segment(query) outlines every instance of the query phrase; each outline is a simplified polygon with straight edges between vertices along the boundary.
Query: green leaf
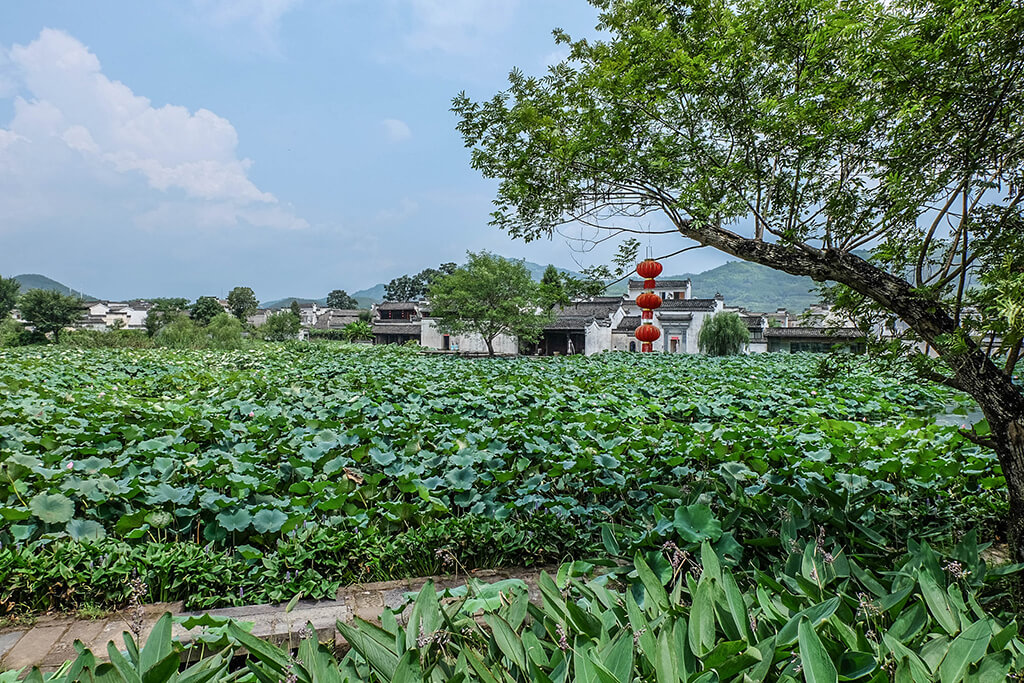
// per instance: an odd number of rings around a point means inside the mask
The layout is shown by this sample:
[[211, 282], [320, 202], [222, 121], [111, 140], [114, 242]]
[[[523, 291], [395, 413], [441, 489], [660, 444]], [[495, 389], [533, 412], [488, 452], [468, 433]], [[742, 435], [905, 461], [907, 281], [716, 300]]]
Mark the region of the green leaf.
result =
[[477, 475], [471, 466], [452, 470], [447, 473], [446, 478], [453, 488], [457, 490], [466, 490], [470, 489], [477, 479]]
[[830, 617], [840, 605], [840, 597], [834, 597], [823, 602], [804, 609], [793, 616], [780, 630], [777, 636], [778, 645], [782, 647], [790, 645], [798, 640], [798, 626], [800, 621], [806, 619], [815, 628]]
[[165, 612], [157, 621], [147, 639], [146, 643], [140, 652], [140, 667], [144, 674], [171, 653], [171, 634], [172, 618], [171, 614]]
[[496, 644], [503, 654], [507, 657], [523, 672], [527, 670], [525, 650], [519, 637], [503, 618], [494, 614], [487, 614], [483, 617], [491, 630]]
[[29, 508], [35, 516], [44, 522], [53, 524], [69, 522], [74, 516], [75, 508], [73, 501], [62, 494], [39, 493], [29, 501]]
[[641, 553], [638, 552], [634, 558], [634, 565], [638, 575], [645, 589], [650, 601], [654, 603], [645, 602], [645, 608], [651, 611], [655, 607], [665, 610], [669, 605], [668, 595], [664, 588], [662, 582], [654, 573], [644, 559]]
[[875, 657], [870, 653], [850, 651], [843, 653], [840, 657], [838, 666], [839, 678], [840, 681], [853, 681], [858, 680], [872, 673], [877, 667], [877, 663]]
[[75, 519], [67, 523], [66, 530], [71, 538], [77, 541], [89, 540], [91, 541], [100, 540], [106, 536], [105, 530], [101, 524], [92, 520], [83, 520]]
[[283, 512], [276, 509], [264, 509], [257, 512], [252, 519], [252, 524], [255, 530], [260, 533], [275, 533], [280, 530], [289, 517]]
[[423, 679], [423, 674], [420, 665], [419, 654], [416, 649], [411, 649], [406, 651], [396, 666], [391, 683], [420, 683]]
[[693, 504], [695, 505], [681, 506], [676, 508], [673, 522], [673, 526], [680, 537], [689, 543], [698, 544], [706, 540], [716, 541], [722, 536], [722, 529], [720, 521], [715, 517], [708, 505], [702, 504]]
[[985, 654], [992, 636], [992, 622], [988, 618], [973, 623], [951, 642], [948, 650], [939, 667], [939, 678], [942, 683], [955, 683], [961, 680], [970, 665], [980, 660]]
[[252, 517], [248, 511], [244, 509], [238, 509], [234, 511], [225, 510], [219, 513], [216, 518], [219, 524], [225, 529], [229, 531], [242, 531], [248, 528], [252, 521]]
[[669, 642], [667, 629], [662, 629], [658, 637], [658, 642], [657, 651], [655, 657], [655, 675], [657, 683], [677, 683], [680, 679], [675, 653]]
[[948, 634], [955, 635], [959, 630], [959, 620], [954, 616], [946, 594], [939, 586], [929, 571], [923, 570], [919, 573], [918, 582], [924, 599], [932, 616]]
[[414, 648], [420, 636], [429, 635], [435, 632], [441, 627], [444, 618], [438, 600], [433, 581], [427, 581], [416, 597], [410, 612], [408, 624], [406, 631], [406, 647], [410, 649]]
[[806, 683], [838, 683], [838, 672], [829, 655], [810, 622], [803, 618], [799, 623], [798, 630], [798, 639], [800, 650], [800, 657]]

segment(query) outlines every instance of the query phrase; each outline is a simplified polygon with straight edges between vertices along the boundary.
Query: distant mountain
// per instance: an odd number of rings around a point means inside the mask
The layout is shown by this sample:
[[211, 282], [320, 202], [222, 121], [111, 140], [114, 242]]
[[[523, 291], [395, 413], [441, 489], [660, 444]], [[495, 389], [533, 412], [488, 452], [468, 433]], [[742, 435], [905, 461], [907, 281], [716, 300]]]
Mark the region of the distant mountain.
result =
[[63, 294], [77, 297], [87, 301], [96, 301], [96, 298], [77, 290], [73, 290], [69, 287], [61, 283], [43, 275], [37, 274], [23, 274], [16, 275], [12, 278], [20, 283], [20, 293], [24, 293], [32, 289], [39, 289], [51, 291], [57, 291]]
[[[756, 312], [773, 312], [778, 308], [785, 308], [792, 312], [801, 312], [813, 304], [820, 303], [820, 299], [814, 290], [814, 282], [808, 277], [796, 276], [762, 265], [744, 261], [733, 261], [700, 273], [688, 273], [677, 275], [667, 275], [662, 279], [691, 279], [694, 298], [712, 298], [718, 293], [724, 295], [726, 306], [740, 306]], [[626, 283], [622, 282], [610, 288], [609, 293], [619, 294], [626, 292]]]
[[[384, 299], [386, 283], [378, 283], [372, 287], [354, 292], [351, 295], [359, 301], [361, 307], [369, 308], [370, 304], [382, 302]], [[547, 266], [525, 260], [524, 264], [534, 280], [540, 281]], [[582, 274], [563, 268], [555, 267], [560, 273], [567, 273], [578, 278], [583, 278]], [[289, 298], [286, 303], [291, 303]]]
[[379, 303], [383, 300], [385, 292], [385, 283], [379, 283], [372, 287], [354, 292], [351, 294], [359, 303], [361, 307], [368, 308], [374, 303]]
[[815, 283], [808, 277], [796, 276], [759, 264], [743, 261], [734, 261], [698, 274], [687, 273], [678, 279], [691, 279], [694, 298], [712, 298], [719, 292], [723, 295], [727, 306], [741, 306], [755, 312], [772, 312], [779, 308], [785, 308], [792, 312], [800, 312], [812, 305], [820, 303], [820, 298], [815, 290]]
[[301, 305], [315, 303], [322, 306], [326, 306], [326, 297], [319, 299], [313, 299], [298, 297], [286, 297], [281, 299], [265, 302], [260, 302], [259, 307], [265, 309], [273, 309], [288, 308], [293, 300], [298, 302]]

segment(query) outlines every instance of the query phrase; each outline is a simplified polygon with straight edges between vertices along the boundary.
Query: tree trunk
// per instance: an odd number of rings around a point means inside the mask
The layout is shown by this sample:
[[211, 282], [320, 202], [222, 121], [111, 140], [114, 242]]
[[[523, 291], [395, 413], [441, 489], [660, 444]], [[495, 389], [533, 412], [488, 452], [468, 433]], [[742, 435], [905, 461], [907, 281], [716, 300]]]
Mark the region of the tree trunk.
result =
[[[993, 442], [1008, 486], [1009, 504], [1009, 513], [1007, 519], [1007, 539], [1010, 546], [1012, 562], [1024, 562], [1024, 416], [1005, 425], [996, 425], [989, 421], [993, 429]], [[1014, 584], [1014, 600], [1019, 612], [1024, 613], [1024, 580], [1019, 578]], [[1004, 438], [997, 438], [997, 431], [1002, 434]]]
[[[961, 329], [942, 304], [921, 295], [908, 282], [885, 271], [850, 253], [770, 243], [748, 238], [718, 227], [693, 225], [690, 221], [676, 221], [677, 228], [685, 236], [745, 260], [755, 262], [796, 275], [809, 276], [818, 281], [832, 280], [843, 284], [872, 299], [901, 318], [927, 343], [938, 351], [942, 359], [954, 372], [949, 384], [972, 396], [979, 404], [989, 424], [991, 434], [982, 441], [996, 452], [1006, 481], [1009, 507], [1007, 534], [1013, 562], [1024, 562], [1024, 394], [1012, 381], [1012, 377], [997, 366], [973, 340], [964, 335], [967, 350], [959, 353], [944, 350], [940, 337], [958, 333]], [[1016, 593], [1018, 608], [1024, 608], [1024, 575], [1018, 574]]]
[[493, 348], [493, 337], [486, 337], [484, 338], [488, 351], [488, 356], [492, 358], [496, 355]]

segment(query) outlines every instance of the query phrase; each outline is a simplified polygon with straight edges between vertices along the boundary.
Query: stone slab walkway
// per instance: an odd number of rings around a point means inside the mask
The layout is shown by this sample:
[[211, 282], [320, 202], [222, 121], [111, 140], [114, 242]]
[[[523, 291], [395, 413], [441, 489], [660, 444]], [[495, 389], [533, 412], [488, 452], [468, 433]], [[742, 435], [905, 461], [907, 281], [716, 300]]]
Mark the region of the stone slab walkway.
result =
[[[356, 585], [340, 589], [335, 601], [298, 601], [289, 612], [286, 604], [269, 604], [217, 609], [204, 612], [183, 612], [182, 603], [162, 603], [145, 606], [141, 635], [144, 640], [161, 615], [167, 612], [180, 616], [208, 614], [253, 623], [252, 634], [269, 641], [297, 646], [301, 632], [309, 622], [315, 628], [321, 642], [334, 641], [338, 647], [346, 646], [335, 626], [337, 621], [350, 622], [356, 617], [375, 622], [386, 608], [395, 610], [405, 602], [404, 593], [418, 590], [429, 580], [433, 580], [439, 591], [466, 584], [466, 576], [447, 575]], [[101, 660], [107, 660], [107, 643], [113, 641], [119, 649], [123, 649], [122, 633], [130, 630], [127, 614], [123, 613], [96, 620], [84, 620], [65, 617], [42, 617], [29, 628], [0, 631], [0, 671], [13, 670], [36, 666], [47, 672], [55, 670], [65, 661], [75, 656], [74, 641], [79, 639]], [[482, 570], [471, 572], [469, 576], [490, 583], [512, 578], [523, 580], [529, 588], [531, 601], [540, 602], [537, 583], [541, 570], [511, 570]], [[193, 634], [180, 625], [175, 623], [173, 636], [183, 643], [190, 642]], [[547, 572], [554, 574], [556, 567], [548, 567]]]

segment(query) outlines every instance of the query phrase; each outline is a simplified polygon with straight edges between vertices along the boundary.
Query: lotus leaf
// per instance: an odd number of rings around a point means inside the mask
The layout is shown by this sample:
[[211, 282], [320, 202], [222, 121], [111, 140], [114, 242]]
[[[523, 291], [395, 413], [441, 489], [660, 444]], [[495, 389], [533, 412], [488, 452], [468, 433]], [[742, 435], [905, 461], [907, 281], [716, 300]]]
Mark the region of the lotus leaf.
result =
[[66, 525], [66, 531], [71, 538], [77, 541], [90, 540], [98, 540], [103, 538], [107, 535], [104, 528], [100, 523], [90, 520], [73, 519]]
[[252, 521], [252, 517], [249, 512], [243, 509], [238, 509], [234, 511], [225, 510], [219, 513], [216, 518], [220, 525], [227, 531], [243, 531], [248, 528]]
[[704, 503], [677, 507], [674, 515], [673, 526], [676, 532], [688, 543], [698, 544], [706, 540], [717, 541], [722, 535], [722, 527], [720, 521], [716, 518], [708, 505]]
[[75, 506], [72, 500], [61, 494], [52, 494], [42, 493], [33, 497], [29, 504], [29, 508], [36, 517], [45, 522], [53, 524], [66, 523], [74, 517]]

